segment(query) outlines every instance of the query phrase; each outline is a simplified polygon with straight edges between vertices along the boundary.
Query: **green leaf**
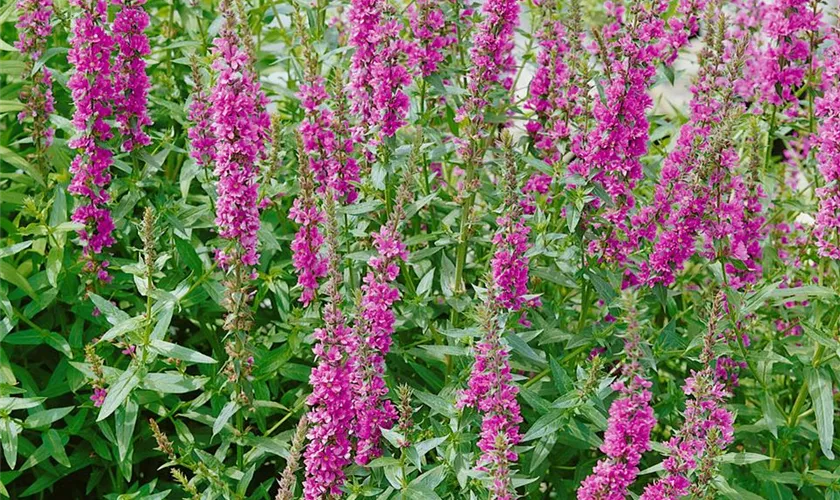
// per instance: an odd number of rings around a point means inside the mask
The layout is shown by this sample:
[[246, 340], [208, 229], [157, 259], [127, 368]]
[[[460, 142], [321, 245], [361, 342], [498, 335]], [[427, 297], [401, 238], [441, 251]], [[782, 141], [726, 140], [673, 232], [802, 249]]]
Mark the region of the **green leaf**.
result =
[[821, 449], [824, 455], [829, 459], [834, 460], [834, 455], [832, 448], [834, 433], [834, 402], [832, 392], [831, 376], [823, 369], [819, 369], [808, 367], [805, 371], [807, 387], [812, 400]]
[[455, 415], [455, 408], [453, 402], [445, 400], [445, 399], [439, 396], [422, 391], [416, 391], [412, 393], [418, 400], [427, 406], [434, 412], [450, 417]]
[[426, 297], [432, 289], [435, 273], [435, 268], [431, 268], [423, 277], [419, 283], [416, 289], [416, 295], [420, 297]]
[[229, 401], [222, 409], [220, 413], [213, 423], [212, 434], [214, 436], [220, 432], [234, 414], [238, 411], [240, 407], [238, 403], [234, 401]]
[[14, 266], [4, 261], [0, 261], [0, 278], [18, 287], [37, 302], [38, 296], [26, 278], [21, 275]]
[[115, 425], [119, 460], [123, 461], [126, 460], [131, 445], [138, 414], [139, 407], [134, 398], [129, 398], [124, 406], [119, 407], [115, 414]]
[[553, 409], [538, 419], [530, 428], [522, 439], [523, 442], [531, 441], [556, 432], [567, 422], [566, 409]]
[[49, 451], [51, 456], [60, 464], [67, 468], [71, 467], [71, 463], [65, 451], [61, 437], [55, 429], [51, 429], [44, 434], [44, 444]]
[[137, 330], [141, 328], [145, 322], [145, 316], [135, 316], [127, 319], [116, 324], [102, 335], [99, 340], [99, 343], [106, 343], [118, 337]]
[[200, 390], [207, 381], [208, 377], [194, 377], [185, 375], [175, 372], [167, 372], [163, 373], [150, 373], [146, 374], [142, 381], [141, 388], [154, 391], [170, 394], [180, 394]]
[[557, 361], [553, 356], [550, 356], [549, 362], [552, 380], [557, 391], [562, 395], [568, 392], [574, 388], [574, 383], [568, 375], [565, 370]]
[[11, 469], [15, 468], [17, 458], [18, 436], [21, 429], [17, 423], [7, 417], [5, 417], [0, 419], [0, 444], [2, 444], [3, 452], [7, 463]]
[[91, 293], [89, 296], [94, 304], [106, 318], [111, 325], [116, 325], [130, 319], [130, 316], [109, 301], [96, 294]]
[[72, 406], [45, 410], [31, 414], [26, 420], [24, 424], [24, 427], [31, 429], [48, 426], [54, 422], [60, 420], [69, 414], [76, 407]]
[[184, 361], [195, 363], [212, 364], [216, 363], [215, 359], [198, 352], [179, 345], [161, 340], [152, 340], [150, 346], [156, 352], [164, 356]]
[[113, 413], [128, 397], [131, 393], [138, 385], [140, 381], [137, 366], [132, 366], [121, 374], [120, 376], [108, 390], [107, 395], [97, 418], [97, 422], [102, 421]]
[[770, 460], [770, 457], [762, 454], [746, 452], [731, 452], [720, 456], [718, 460], [722, 463], [729, 463], [737, 465], [747, 465], [763, 461]]
[[55, 246], [50, 251], [48, 255], [46, 270], [48, 280], [51, 286], [56, 287], [58, 286], [58, 277], [61, 271], [63, 263], [64, 247]]
[[175, 237], [175, 247], [180, 257], [190, 270], [197, 274], [201, 274], [203, 270], [203, 265], [201, 260], [191, 243], [181, 238]]
[[16, 254], [28, 248], [33, 244], [33, 240], [30, 240], [12, 245], [8, 247], [0, 248], [0, 258], [8, 257]]

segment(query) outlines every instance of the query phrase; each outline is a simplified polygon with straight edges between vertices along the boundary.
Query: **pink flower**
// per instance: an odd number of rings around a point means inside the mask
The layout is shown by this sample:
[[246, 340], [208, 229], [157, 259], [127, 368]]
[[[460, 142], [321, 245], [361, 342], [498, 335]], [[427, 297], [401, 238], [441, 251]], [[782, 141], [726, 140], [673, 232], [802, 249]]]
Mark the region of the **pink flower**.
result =
[[90, 400], [93, 401], [95, 407], [101, 407], [104, 403], [105, 399], [107, 395], [107, 391], [106, 389], [95, 387], [92, 395], [90, 396]]
[[471, 66], [468, 78], [468, 86], [470, 93], [463, 109], [458, 111], [462, 115], [470, 115], [473, 120], [482, 122], [484, 109], [491, 103], [490, 92], [499, 87], [506, 91], [510, 90], [513, 84], [513, 74], [517, 65], [513, 54], [515, 30], [519, 23], [520, 6], [518, 0], [489, 0], [483, 3], [482, 11], [485, 16], [473, 35], [473, 45], [470, 51]]
[[112, 235], [114, 227], [107, 205], [110, 198], [106, 189], [111, 179], [109, 169], [112, 163], [112, 152], [103, 146], [113, 137], [111, 128], [106, 120], [111, 117], [114, 91], [111, 81], [111, 55], [115, 42], [106, 31], [107, 13], [107, 2], [103, 0], [73, 0], [73, 4], [79, 6], [83, 12], [73, 23], [72, 46], [68, 54], [68, 61], [75, 69], [68, 83], [75, 106], [72, 122], [79, 134], [68, 143], [70, 147], [79, 150], [71, 165], [70, 170], [74, 176], [68, 188], [69, 192], [86, 198], [85, 202], [77, 206], [71, 220], [86, 225], [79, 233], [86, 257], [90, 259], [114, 242]]
[[519, 390], [512, 382], [508, 353], [501, 343], [499, 330], [494, 318], [488, 321], [490, 328], [486, 330], [484, 339], [475, 345], [475, 361], [470, 375], [468, 387], [457, 403], [458, 408], [473, 407], [483, 416], [478, 446], [482, 453], [478, 461], [477, 468], [491, 473], [493, 480], [491, 491], [494, 499], [511, 498], [510, 494], [513, 490], [510, 474], [510, 465], [518, 460], [518, 455], [513, 449], [520, 441], [519, 425], [522, 421], [519, 404], [516, 399]]
[[199, 167], [209, 167], [215, 162], [216, 150], [216, 139], [213, 133], [209, 98], [201, 81], [201, 76], [196, 65], [193, 72], [194, 81], [195, 85], [188, 111], [188, 118], [192, 124], [188, 130], [188, 137], [190, 141], [190, 155]]
[[824, 187], [818, 188], [817, 193], [820, 202], [815, 224], [814, 234], [817, 240], [819, 255], [840, 260], [840, 44], [840, 36], [835, 32], [831, 37], [833, 44], [827, 49], [824, 57], [823, 86], [824, 94], [816, 103], [816, 115], [819, 120], [819, 129], [813, 137], [819, 169], [824, 179]]
[[[766, 103], [780, 107], [791, 105], [795, 106], [798, 102], [795, 92], [803, 83], [810, 59], [810, 36], [818, 36], [823, 24], [820, 12], [811, 10], [811, 0], [773, 0], [743, 11], [758, 18], [743, 22], [747, 25], [761, 25], [763, 36], [754, 39], [747, 57], [744, 78], [736, 83], [742, 97], [756, 99], [759, 104]], [[764, 46], [759, 44], [766, 39]]]
[[500, 227], [493, 239], [495, 250], [491, 263], [493, 278], [493, 297], [499, 308], [519, 311], [523, 306], [538, 307], [540, 303], [539, 299], [528, 300], [524, 297], [528, 294], [528, 280], [529, 260], [525, 255], [529, 247], [528, 236], [530, 229], [515, 212], [504, 215], [496, 220]]
[[318, 224], [323, 222], [323, 215], [316, 205], [311, 192], [309, 194], [296, 198], [288, 216], [301, 226], [290, 247], [293, 253], [293, 265], [298, 273], [298, 284], [302, 287], [303, 291], [299, 300], [307, 307], [314, 300], [318, 287], [318, 280], [327, 275], [327, 267], [325, 258], [320, 253], [324, 240], [318, 228]]
[[405, 124], [410, 101], [402, 89], [412, 82], [406, 63], [413, 67], [418, 60], [415, 45], [400, 38], [401, 22], [396, 19], [389, 4], [383, 0], [352, 0], [349, 18], [351, 29], [350, 43], [355, 49], [352, 60], [350, 80], [350, 92], [353, 104], [353, 111], [359, 118], [362, 133], [378, 125], [384, 137], [393, 136], [397, 129]]
[[[55, 110], [52, 89], [52, 74], [44, 65], [38, 71], [31, 75], [30, 85], [21, 92], [20, 99], [24, 106], [18, 115], [18, 120], [22, 123], [27, 119], [33, 119], [32, 133], [33, 142], [39, 147], [48, 147], [52, 142], [54, 135], [54, 130], [49, 124], [49, 117]], [[20, 16], [16, 26], [19, 32], [19, 37], [14, 46], [27, 57], [27, 72], [32, 69], [42, 54], [47, 44], [47, 39], [52, 34], [51, 20], [53, 9], [52, 0], [19, 0], [17, 6], [20, 11]]]
[[359, 343], [357, 351], [358, 358], [357, 367], [359, 376], [354, 389], [354, 406], [356, 413], [356, 462], [363, 465], [382, 454], [379, 444], [382, 428], [390, 428], [397, 416], [396, 410], [387, 398], [388, 390], [384, 380], [385, 356], [389, 351], [396, 318], [392, 305], [400, 298], [399, 290], [392, 284], [399, 272], [399, 261], [407, 260], [407, 252], [397, 232], [396, 222], [390, 222], [372, 237], [378, 254], [369, 260], [369, 271], [363, 280], [361, 301], [355, 326], [355, 332]]
[[338, 194], [341, 201], [346, 204], [352, 204], [358, 197], [356, 185], [359, 181], [359, 167], [352, 155], [356, 144], [345, 122], [346, 118], [344, 111], [344, 94], [337, 95], [334, 101], [337, 113], [327, 105], [329, 96], [324, 85], [324, 79], [320, 76], [307, 73], [307, 83], [301, 84], [298, 97], [304, 110], [304, 119], [299, 128], [310, 166], [318, 185], [318, 192], [323, 193], [331, 187]]
[[146, 64], [143, 58], [151, 53], [148, 39], [144, 33], [149, 24], [149, 17], [142, 7], [146, 0], [113, 0], [122, 7], [115, 16], [112, 28], [118, 50], [113, 66], [115, 120], [123, 139], [122, 147], [126, 151], [131, 151], [138, 147], [148, 145], [151, 141], [142, 128], [152, 125], [152, 121], [147, 112], [147, 96], [150, 85], [146, 70]]
[[312, 392], [308, 398], [310, 429], [307, 435], [309, 442], [305, 452], [305, 480], [303, 484], [304, 498], [308, 500], [322, 499], [329, 495], [339, 495], [345, 479], [344, 468], [351, 463], [351, 438], [354, 428], [354, 388], [358, 385], [357, 356], [358, 343], [352, 329], [348, 327], [341, 307], [342, 299], [340, 291], [341, 281], [339, 263], [337, 235], [338, 231], [334, 208], [335, 194], [331, 191], [326, 195], [334, 198], [327, 200], [327, 263], [328, 267], [327, 300], [323, 310], [324, 327], [315, 330], [314, 335], [317, 342], [313, 348], [317, 365], [310, 374]]
[[213, 133], [216, 137], [215, 172], [219, 179], [217, 185], [218, 198], [216, 210], [216, 223], [221, 237], [234, 241], [237, 245], [233, 257], [221, 251], [222, 260], [230, 256], [241, 261], [245, 266], [255, 266], [258, 260], [257, 248], [257, 233], [260, 226], [258, 202], [258, 160], [263, 157], [270, 127], [270, 119], [265, 109], [267, 99], [262, 91], [247, 51], [241, 46], [242, 42], [238, 35], [235, 16], [228, 11], [227, 18], [214, 43], [213, 53], [216, 57], [212, 67], [217, 73], [216, 82], [210, 97], [211, 122]]
[[437, 71], [439, 65], [445, 58], [445, 49], [457, 41], [454, 35], [454, 28], [446, 19], [443, 10], [434, 2], [430, 0], [417, 0], [409, 6], [409, 19], [412, 30], [418, 45], [418, 57], [420, 65], [420, 71], [423, 77], [429, 76]]
[[627, 496], [629, 487], [635, 480], [639, 472], [638, 466], [644, 453], [650, 450], [650, 434], [656, 422], [650, 402], [652, 395], [649, 390], [651, 383], [640, 376], [642, 370], [640, 362], [641, 353], [638, 326], [633, 319], [628, 327], [628, 338], [625, 343], [627, 359], [622, 367], [622, 374], [629, 383], [619, 381], [613, 384], [613, 389], [619, 392], [620, 396], [610, 405], [608, 425], [601, 448], [606, 457], [598, 462], [593, 471], [581, 484], [576, 496], [580, 500], [624, 500]]

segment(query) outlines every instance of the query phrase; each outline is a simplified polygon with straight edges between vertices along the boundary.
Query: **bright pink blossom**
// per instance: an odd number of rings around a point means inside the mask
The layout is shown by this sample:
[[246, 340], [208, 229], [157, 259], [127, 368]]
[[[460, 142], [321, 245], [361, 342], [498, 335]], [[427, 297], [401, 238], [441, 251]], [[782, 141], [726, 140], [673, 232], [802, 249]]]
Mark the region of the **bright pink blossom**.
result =
[[369, 260], [369, 271], [363, 280], [361, 301], [355, 326], [355, 332], [359, 343], [357, 352], [359, 377], [354, 388], [354, 406], [356, 413], [356, 462], [364, 465], [381, 454], [380, 444], [381, 428], [390, 428], [397, 416], [396, 410], [387, 398], [388, 390], [384, 380], [385, 356], [390, 350], [396, 317], [392, 306], [400, 297], [399, 291], [393, 284], [399, 273], [399, 262], [406, 260], [408, 255], [404, 243], [400, 240], [395, 223], [389, 223], [378, 232], [373, 234], [374, 244], [378, 254]]
[[817, 149], [816, 154], [820, 172], [824, 179], [823, 187], [816, 189], [820, 202], [819, 211], [816, 217], [814, 233], [820, 255], [834, 259], [840, 259], [840, 37], [835, 34], [832, 38], [833, 44], [827, 49], [824, 57], [823, 84], [824, 94], [816, 102], [816, 114], [819, 120], [819, 128], [813, 138]]
[[[34, 142], [43, 146], [49, 146], [52, 142], [54, 135], [54, 130], [49, 124], [49, 117], [55, 110], [52, 88], [52, 73], [44, 66], [29, 77], [30, 81], [29, 87], [21, 93], [20, 99], [24, 106], [18, 115], [18, 119], [21, 123], [28, 119], [33, 120], [32, 137]], [[19, 32], [19, 37], [14, 46], [28, 58], [27, 67], [31, 69], [40, 58], [47, 44], [48, 38], [52, 32], [51, 19], [53, 11], [53, 5], [52, 0], [19, 0], [17, 6], [20, 11], [20, 16], [16, 26]]]
[[112, 26], [113, 35], [118, 49], [113, 66], [114, 96], [114, 108], [115, 120], [123, 140], [122, 147], [126, 152], [150, 144], [150, 139], [143, 129], [153, 123], [147, 112], [147, 96], [150, 86], [149, 79], [146, 73], [146, 62], [142, 59], [150, 54], [149, 40], [144, 33], [149, 24], [149, 17], [142, 6], [146, 0], [113, 0], [122, 7], [116, 14]]
[[240, 260], [247, 266], [256, 265], [258, 258], [257, 249], [257, 235], [260, 225], [258, 203], [258, 160], [263, 157], [270, 127], [270, 120], [265, 108], [267, 101], [253, 68], [253, 64], [238, 35], [234, 17], [230, 13], [214, 43], [213, 53], [216, 57], [212, 67], [216, 72], [216, 82], [210, 97], [210, 105], [212, 129], [216, 139], [215, 172], [218, 177], [217, 190], [216, 223], [221, 237], [234, 241], [238, 246], [233, 256], [222, 250], [219, 255], [223, 261], [232, 257]]
[[68, 190], [84, 199], [75, 209], [71, 220], [86, 225], [79, 232], [85, 255], [89, 259], [114, 243], [112, 235], [114, 227], [107, 205], [110, 197], [106, 189], [111, 180], [109, 169], [113, 162], [111, 151], [105, 147], [114, 134], [107, 120], [111, 118], [114, 93], [111, 78], [111, 55], [115, 42], [106, 29], [108, 3], [103, 0], [74, 0], [73, 4], [81, 7], [82, 13], [73, 23], [72, 45], [68, 54], [68, 61], [75, 69], [68, 82], [75, 107], [72, 122], [78, 133], [69, 143], [70, 147], [79, 150], [71, 164], [70, 171], [74, 175]]

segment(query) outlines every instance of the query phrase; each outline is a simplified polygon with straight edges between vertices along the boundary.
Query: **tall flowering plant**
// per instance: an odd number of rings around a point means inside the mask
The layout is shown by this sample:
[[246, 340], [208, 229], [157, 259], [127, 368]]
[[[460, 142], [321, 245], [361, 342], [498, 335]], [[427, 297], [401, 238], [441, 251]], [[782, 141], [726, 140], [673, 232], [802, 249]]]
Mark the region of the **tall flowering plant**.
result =
[[79, 234], [86, 262], [85, 270], [93, 274], [102, 282], [109, 282], [111, 278], [107, 271], [109, 260], [96, 261], [95, 257], [113, 244], [114, 225], [108, 205], [110, 198], [107, 188], [111, 180], [110, 168], [113, 163], [113, 154], [107, 144], [113, 137], [112, 126], [106, 121], [112, 117], [114, 93], [111, 58], [115, 43], [107, 28], [107, 2], [103, 0], [80, 0], [72, 4], [81, 10], [81, 14], [74, 20], [72, 46], [68, 54], [68, 62], [75, 68], [67, 84], [71, 91], [75, 107], [72, 122], [78, 134], [68, 144], [78, 151], [70, 167], [73, 178], [68, 188], [68, 192], [80, 196], [80, 204], [76, 207], [72, 217], [74, 221], [84, 225]]
[[[52, 90], [52, 72], [45, 66], [33, 72], [28, 88], [22, 92], [20, 97], [25, 106], [18, 115], [18, 119], [21, 123], [28, 119], [32, 119], [32, 139], [36, 147], [36, 155], [43, 171], [45, 162], [43, 158], [44, 150], [51, 145], [55, 133], [49, 122], [50, 114], [56, 110]], [[25, 67], [28, 72], [35, 70], [35, 65], [44, 52], [48, 39], [52, 32], [53, 0], [19, 0], [17, 6], [21, 13], [16, 26], [19, 32], [18, 39], [15, 43], [15, 48], [27, 56], [27, 60]]]
[[508, 350], [502, 342], [504, 312], [521, 310], [524, 306], [540, 306], [539, 298], [526, 298], [528, 279], [528, 259], [523, 256], [528, 247], [527, 236], [529, 231], [522, 218], [518, 198], [516, 176], [516, 162], [512, 150], [512, 137], [505, 135], [502, 146], [505, 151], [505, 203], [502, 209], [503, 215], [497, 221], [500, 227], [493, 239], [494, 251], [486, 300], [480, 310], [482, 339], [475, 345], [475, 359], [466, 390], [457, 403], [459, 407], [474, 407], [482, 417], [481, 434], [477, 445], [481, 452], [477, 465], [478, 470], [486, 471], [491, 475], [490, 496], [495, 499], [512, 499], [516, 495], [512, 480], [513, 468], [519, 457], [514, 448], [522, 440], [519, 425], [523, 422], [517, 400], [518, 388], [513, 383]]
[[328, 280], [326, 286], [326, 302], [323, 308], [324, 326], [314, 332], [316, 343], [312, 348], [318, 365], [311, 371], [310, 380], [312, 392], [305, 401], [309, 407], [310, 428], [307, 434], [308, 443], [304, 452], [305, 478], [303, 485], [304, 498], [313, 500], [340, 494], [346, 475], [344, 469], [351, 463], [353, 427], [355, 418], [353, 388], [357, 383], [357, 338], [342, 312], [341, 277], [339, 266], [338, 228], [335, 211], [336, 203], [334, 192], [329, 191], [325, 203], [325, 215]]
[[393, 212], [384, 226], [372, 235], [376, 255], [368, 261], [369, 270], [363, 279], [362, 296], [357, 309], [354, 330], [358, 343], [356, 352], [357, 376], [354, 387], [354, 407], [356, 414], [356, 462], [363, 465], [380, 455], [381, 428], [391, 428], [397, 417], [397, 411], [387, 396], [389, 391], [384, 380], [385, 356], [390, 352], [396, 319], [394, 305], [400, 298], [399, 289], [393, 284], [399, 275], [400, 263], [407, 260], [408, 252], [399, 232], [399, 227], [405, 215], [404, 208], [411, 200], [411, 174], [407, 176], [399, 191]]
[[625, 348], [626, 358], [621, 369], [622, 379], [614, 383], [611, 387], [621, 395], [610, 405], [608, 425], [601, 450], [607, 457], [598, 462], [592, 473], [583, 480], [577, 492], [577, 499], [582, 500], [616, 500], [626, 498], [630, 487], [638, 476], [642, 455], [651, 449], [650, 436], [656, 421], [651, 403], [651, 382], [643, 377], [640, 328], [635, 319], [631, 317], [626, 335]]

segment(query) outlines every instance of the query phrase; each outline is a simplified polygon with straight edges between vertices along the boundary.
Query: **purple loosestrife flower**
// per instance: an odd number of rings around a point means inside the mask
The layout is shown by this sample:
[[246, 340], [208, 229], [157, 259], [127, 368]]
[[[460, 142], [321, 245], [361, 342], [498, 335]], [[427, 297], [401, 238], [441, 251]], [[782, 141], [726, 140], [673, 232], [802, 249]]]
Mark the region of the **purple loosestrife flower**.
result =
[[324, 222], [323, 215], [316, 203], [313, 177], [310, 163], [301, 143], [299, 157], [299, 176], [300, 192], [289, 212], [289, 218], [293, 219], [300, 227], [291, 245], [293, 256], [293, 264], [298, 274], [298, 284], [303, 290], [299, 299], [306, 307], [314, 300], [318, 287], [318, 280], [327, 275], [327, 263], [325, 258], [321, 253], [324, 239], [319, 230], [318, 225]]
[[190, 141], [190, 155], [199, 167], [209, 167], [215, 162], [216, 150], [216, 142], [211, 123], [211, 116], [209, 98], [202, 80], [197, 58], [193, 57], [192, 62], [192, 76], [194, 83], [192, 98], [188, 111], [188, 118], [191, 124], [188, 130], [188, 137]]
[[[713, 346], [717, 337], [718, 312], [723, 299], [719, 295], [713, 306], [708, 329], [704, 337], [704, 344], [700, 359], [703, 369], [685, 380], [684, 391], [689, 398], [686, 404], [683, 426], [667, 444], [671, 454], [664, 462], [666, 474], [646, 487], [640, 500], [676, 500], [690, 493], [703, 498], [713, 477], [717, 458], [734, 439], [733, 416], [724, 406], [728, 394], [723, 383], [715, 375]], [[696, 470], [696, 476], [693, 482], [689, 480], [689, 475]]]
[[270, 127], [270, 119], [265, 109], [267, 102], [247, 51], [242, 46], [242, 41], [237, 33], [236, 17], [227, 7], [225, 11], [226, 20], [214, 43], [213, 52], [216, 58], [212, 66], [217, 73], [216, 82], [210, 97], [212, 130], [216, 138], [215, 172], [219, 179], [217, 184], [218, 200], [216, 210], [216, 221], [220, 236], [236, 243], [237, 247], [232, 255], [224, 251], [219, 252], [218, 258], [223, 267], [230, 263], [231, 259], [240, 260], [245, 266], [254, 266], [257, 262], [257, 233], [260, 227], [258, 203], [258, 161], [265, 153], [265, 145]]
[[363, 465], [381, 454], [380, 444], [381, 428], [391, 428], [397, 416], [397, 412], [387, 397], [388, 391], [384, 378], [385, 356], [390, 350], [396, 317], [392, 305], [401, 297], [394, 283], [399, 273], [399, 263], [409, 256], [397, 230], [404, 215], [403, 208], [411, 202], [408, 182], [404, 182], [400, 190], [394, 211], [384, 227], [372, 235], [377, 254], [368, 261], [369, 271], [363, 279], [362, 296], [354, 329], [359, 343], [357, 351], [358, 358], [357, 367], [359, 376], [354, 387], [354, 407], [356, 414], [356, 462]]
[[826, 50], [824, 59], [823, 82], [823, 96], [816, 101], [816, 115], [819, 120], [818, 132], [813, 137], [817, 151], [816, 155], [820, 171], [825, 181], [825, 186], [817, 189], [819, 200], [819, 211], [816, 217], [814, 233], [820, 255], [834, 259], [840, 259], [840, 35], [835, 31], [831, 36], [833, 44]]
[[473, 35], [473, 45], [469, 52], [472, 64], [468, 77], [468, 87], [470, 94], [459, 114], [469, 116], [472, 121], [483, 122], [483, 113], [488, 105], [491, 91], [500, 86], [505, 90], [510, 90], [513, 84], [513, 74], [517, 65], [513, 54], [515, 30], [519, 23], [519, 15], [520, 11], [519, 0], [489, 0], [483, 3], [482, 11], [485, 16]]
[[[743, 80], [736, 83], [742, 95], [747, 98], [754, 98], [760, 104], [768, 104], [779, 107], [796, 104], [798, 100], [795, 94], [797, 89], [803, 84], [811, 58], [810, 37], [817, 35], [823, 26], [820, 12], [811, 10], [811, 6], [819, 4], [810, 0], [772, 0], [758, 6], [755, 12], [762, 27], [762, 38], [758, 39], [750, 48]], [[766, 39], [763, 47], [757, 44]]]
[[79, 150], [71, 164], [70, 171], [74, 176], [68, 188], [69, 192], [86, 199], [74, 211], [72, 220], [85, 225], [79, 234], [88, 263], [84, 266], [87, 272], [95, 272], [100, 280], [107, 282], [110, 278], [106, 272], [107, 260], [100, 265], [93, 258], [115, 242], [112, 236], [114, 226], [107, 205], [110, 197], [106, 189], [111, 179], [109, 169], [113, 162], [111, 151], [104, 146], [113, 136], [111, 127], [106, 120], [112, 116], [113, 91], [110, 58], [115, 43], [106, 29], [108, 3], [103, 0], [73, 0], [73, 4], [81, 8], [83, 13], [73, 22], [72, 45], [68, 54], [68, 61], [75, 69], [68, 83], [75, 106], [72, 122], [78, 133], [69, 143], [70, 147]]
[[393, 7], [385, 0], [352, 0], [349, 17], [351, 27], [350, 43], [355, 49], [352, 60], [350, 82], [353, 111], [359, 118], [361, 131], [365, 132], [378, 125], [385, 137], [393, 136], [396, 130], [406, 124], [406, 116], [410, 107], [410, 100], [402, 89], [411, 83], [411, 75], [405, 65], [415, 66], [418, 61], [417, 49], [415, 45], [400, 38], [402, 23], [396, 18]]
[[500, 227], [494, 240], [494, 255], [486, 302], [480, 310], [484, 337], [475, 345], [475, 358], [467, 388], [457, 403], [458, 408], [473, 407], [482, 415], [482, 423], [478, 447], [482, 453], [477, 462], [477, 469], [489, 472], [492, 479], [490, 490], [492, 499], [513, 499], [515, 492], [512, 482], [512, 466], [519, 458], [513, 448], [520, 442], [519, 424], [523, 421], [516, 397], [519, 389], [513, 384], [508, 352], [501, 339], [503, 324], [503, 311], [517, 311], [525, 305], [539, 305], [539, 299], [526, 300], [528, 260], [522, 256], [527, 249], [527, 230], [522, 221], [516, 181], [516, 168], [511, 135], [504, 134], [502, 140], [506, 166], [505, 179], [506, 196], [502, 210], [506, 215], [500, 218]]
[[[33, 119], [32, 138], [38, 151], [40, 161], [42, 150], [51, 144], [55, 133], [49, 125], [49, 117], [55, 110], [52, 89], [52, 76], [50, 71], [44, 66], [32, 75], [28, 87], [21, 92], [20, 101], [25, 105], [18, 115], [18, 120], [22, 123], [28, 118]], [[47, 39], [52, 34], [51, 20], [53, 9], [52, 0], [19, 0], [17, 6], [20, 11], [20, 16], [16, 26], [20, 35], [14, 46], [27, 57], [25, 74], [30, 73], [35, 64], [41, 56], [47, 44]]]
[[[601, 83], [606, 99], [595, 99], [593, 109], [594, 127], [585, 134], [575, 138], [572, 149], [578, 159], [569, 166], [570, 172], [592, 179], [603, 187], [613, 202], [611, 207], [602, 207], [603, 222], [593, 224], [600, 235], [590, 243], [590, 252], [611, 261], [624, 262], [628, 253], [635, 249], [636, 241], [628, 225], [628, 215], [635, 205], [633, 190], [643, 176], [641, 158], [647, 151], [649, 123], [646, 114], [653, 102], [647, 91], [656, 73], [656, 66], [663, 56], [661, 41], [666, 34], [662, 15], [668, 7], [668, 1], [654, 0], [650, 2], [632, 2], [627, 13], [622, 3], [607, 2], [605, 6], [612, 20], [601, 33], [595, 32], [597, 42], [592, 47], [603, 62], [605, 78]], [[595, 200], [593, 208], [600, 208], [600, 200]]]
[[305, 151], [319, 191], [323, 193], [332, 188], [339, 194], [339, 200], [346, 204], [352, 204], [358, 196], [356, 185], [359, 181], [359, 168], [354, 156], [355, 140], [349, 128], [342, 77], [340, 71], [335, 74], [335, 97], [331, 101], [335, 109], [330, 109], [330, 96], [327, 90], [324, 79], [319, 73], [319, 63], [310, 38], [305, 28], [303, 18], [296, 16], [295, 21], [304, 50], [304, 80], [297, 95], [304, 110], [304, 119], [299, 128]]
[[307, 436], [309, 441], [305, 454], [305, 466], [304, 497], [308, 500], [324, 499], [329, 495], [338, 495], [345, 478], [344, 468], [351, 463], [351, 438], [354, 426], [353, 388], [356, 383], [357, 363], [355, 355], [357, 344], [353, 331], [347, 325], [341, 307], [342, 299], [340, 291], [341, 281], [338, 250], [338, 231], [335, 210], [335, 194], [328, 190], [326, 201], [326, 229], [328, 275], [326, 303], [323, 310], [324, 326], [313, 333], [317, 342], [313, 349], [317, 363], [310, 376], [312, 392], [306, 401], [310, 408], [308, 414], [311, 426]]
[[417, 56], [420, 66], [420, 73], [426, 77], [436, 72], [440, 63], [445, 60], [445, 49], [457, 41], [454, 31], [454, 26], [446, 21], [445, 15], [437, 2], [430, 0], [416, 0], [409, 8], [409, 20], [414, 36], [418, 43]]
[[489, 305], [484, 312], [483, 339], [475, 345], [475, 359], [469, 379], [468, 387], [457, 403], [458, 408], [473, 407], [482, 415], [482, 423], [478, 446], [482, 453], [477, 464], [477, 469], [489, 472], [492, 477], [491, 498], [499, 499], [510, 498], [513, 490], [510, 475], [510, 466], [518, 460], [518, 455], [513, 449], [521, 440], [519, 425], [522, 421], [519, 404], [516, 399], [518, 388], [513, 385], [508, 352], [501, 341], [501, 327], [493, 305]]
[[125, 151], [131, 151], [138, 147], [147, 146], [151, 141], [142, 128], [152, 125], [152, 121], [147, 112], [147, 96], [150, 86], [149, 79], [146, 73], [146, 64], [143, 58], [151, 53], [148, 39], [144, 33], [149, 24], [149, 17], [142, 6], [146, 0], [113, 0], [122, 7], [115, 16], [112, 29], [118, 50], [113, 66], [115, 95], [114, 100], [115, 119], [123, 140], [122, 146]]
[[639, 472], [638, 466], [643, 453], [650, 450], [650, 434], [656, 422], [650, 402], [652, 394], [649, 390], [652, 384], [641, 376], [642, 369], [639, 361], [641, 357], [639, 327], [633, 318], [628, 326], [628, 337], [625, 343], [626, 360], [621, 370], [625, 380], [613, 383], [613, 389], [621, 394], [610, 406], [608, 425], [601, 448], [606, 457], [598, 462], [591, 475], [584, 479], [577, 493], [578, 500], [623, 500], [627, 495], [629, 486], [634, 482]]
[[[760, 197], [764, 196], [756, 182], [745, 183], [735, 172], [740, 161], [733, 142], [733, 120], [744, 112], [744, 106], [737, 102], [732, 83], [740, 76], [745, 46], [742, 42], [723, 51], [727, 41], [722, 14], [710, 12], [705, 47], [700, 55], [701, 67], [696, 81], [691, 89], [693, 95], [689, 122], [682, 127], [675, 147], [664, 161], [652, 204], [643, 208], [633, 219], [637, 241], [653, 241], [653, 248], [647, 260], [640, 265], [642, 279], [648, 283], [671, 284], [688, 259], [696, 253], [696, 239], [701, 235], [706, 236], [705, 255], [710, 258], [727, 257], [741, 261], [746, 269], [745, 273], [735, 273], [735, 267], [727, 262], [727, 270], [739, 275], [732, 286], [754, 281], [761, 268], [758, 262], [761, 253], [758, 239], [762, 225]], [[716, 255], [715, 242], [721, 247], [722, 255]]]

